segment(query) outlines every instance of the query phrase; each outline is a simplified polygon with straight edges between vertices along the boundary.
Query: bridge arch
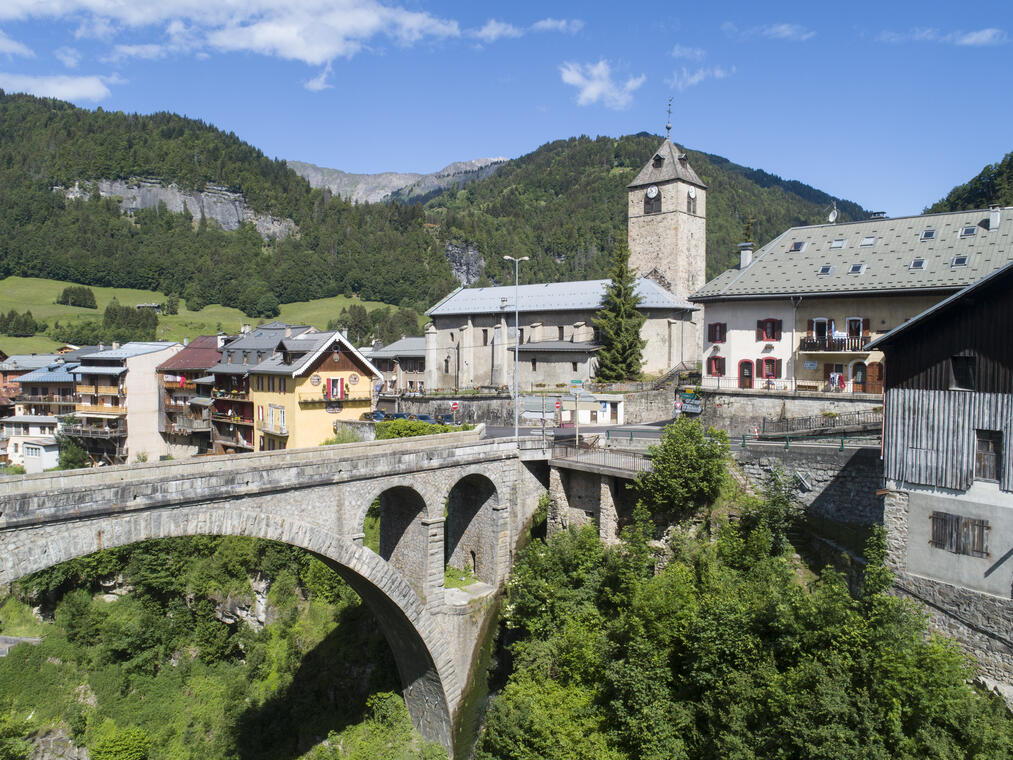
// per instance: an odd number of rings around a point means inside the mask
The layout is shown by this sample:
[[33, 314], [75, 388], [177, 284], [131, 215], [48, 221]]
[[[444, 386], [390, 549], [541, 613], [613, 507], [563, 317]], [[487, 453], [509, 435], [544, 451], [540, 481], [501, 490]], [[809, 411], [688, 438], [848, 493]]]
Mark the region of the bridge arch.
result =
[[463, 569], [470, 568], [481, 581], [496, 586], [500, 573], [498, 551], [499, 527], [496, 522], [501, 499], [497, 485], [483, 472], [473, 471], [464, 474], [449, 486], [441, 500], [446, 510], [444, 533], [445, 564]]
[[0, 559], [0, 584], [7, 584], [32, 573], [99, 550], [154, 539], [203, 535], [256, 537], [298, 546], [316, 555], [337, 572], [357, 592], [376, 617], [391, 648], [401, 677], [406, 703], [414, 725], [426, 739], [438, 742], [449, 749], [452, 745], [452, 701], [460, 690], [453, 657], [442, 631], [413, 588], [397, 569], [377, 554], [316, 524], [225, 501], [191, 507], [162, 510], [141, 510], [77, 521], [8, 529], [5, 551]]

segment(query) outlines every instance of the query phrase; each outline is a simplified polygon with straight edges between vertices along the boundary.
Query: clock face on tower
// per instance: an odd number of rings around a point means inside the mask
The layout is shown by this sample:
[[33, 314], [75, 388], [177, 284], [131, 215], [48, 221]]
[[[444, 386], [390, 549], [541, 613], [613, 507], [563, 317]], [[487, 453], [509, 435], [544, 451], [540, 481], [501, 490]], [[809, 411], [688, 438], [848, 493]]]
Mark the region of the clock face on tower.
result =
[[654, 199], [658, 194], [658, 189], [656, 185], [652, 185], [647, 189], [646, 194], [649, 199]]

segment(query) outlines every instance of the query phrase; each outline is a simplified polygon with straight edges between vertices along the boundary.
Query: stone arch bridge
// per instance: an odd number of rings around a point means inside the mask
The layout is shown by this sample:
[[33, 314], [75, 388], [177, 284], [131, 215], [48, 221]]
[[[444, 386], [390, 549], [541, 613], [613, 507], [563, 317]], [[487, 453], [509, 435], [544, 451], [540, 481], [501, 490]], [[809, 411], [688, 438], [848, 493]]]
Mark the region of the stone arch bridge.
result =
[[[477, 430], [430, 437], [154, 463], [18, 477], [0, 481], [0, 585], [61, 562], [100, 550], [150, 539], [198, 535], [249, 536], [283, 542], [309, 550], [335, 569], [371, 607], [389, 642], [402, 679], [407, 706], [417, 728], [428, 739], [452, 747], [453, 725], [491, 604], [469, 602], [465, 593], [444, 589], [445, 565], [470, 566], [491, 592], [505, 581], [518, 543], [548, 482], [547, 456], [536, 439], [484, 439], [481, 425]], [[378, 498], [381, 505], [379, 555], [363, 546], [365, 513]]]

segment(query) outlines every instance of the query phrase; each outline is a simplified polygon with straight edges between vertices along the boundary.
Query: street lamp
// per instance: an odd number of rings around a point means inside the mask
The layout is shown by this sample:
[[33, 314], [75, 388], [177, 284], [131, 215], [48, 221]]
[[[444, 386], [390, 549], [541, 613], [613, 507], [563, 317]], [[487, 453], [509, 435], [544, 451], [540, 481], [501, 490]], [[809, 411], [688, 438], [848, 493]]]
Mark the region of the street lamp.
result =
[[519, 390], [518, 386], [519, 366], [519, 344], [520, 340], [519, 323], [519, 263], [522, 261], [528, 261], [530, 257], [526, 256], [517, 258], [504, 255], [504, 260], [513, 261], [515, 265], [515, 355], [513, 401], [515, 410], [515, 442], [519, 449]]

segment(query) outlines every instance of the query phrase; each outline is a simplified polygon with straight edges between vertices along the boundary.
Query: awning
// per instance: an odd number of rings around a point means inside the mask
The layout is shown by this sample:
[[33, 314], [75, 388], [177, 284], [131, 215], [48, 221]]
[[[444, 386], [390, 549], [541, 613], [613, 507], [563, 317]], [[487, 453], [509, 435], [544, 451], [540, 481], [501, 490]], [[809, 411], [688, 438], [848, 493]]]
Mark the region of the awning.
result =
[[213, 399], [206, 397], [199, 397], [193, 397], [189, 399], [189, 403], [193, 405], [206, 406], [211, 406]]
[[118, 414], [94, 412], [80, 411], [75, 412], [75, 416], [104, 419], [119, 419], [126, 414], [125, 408], [123, 412]]
[[196, 384], [206, 384], [213, 385], [215, 381], [215, 375], [207, 375], [200, 377], [192, 381]]
[[128, 371], [126, 367], [89, 366], [82, 366], [72, 370], [72, 374], [77, 375], [101, 375], [118, 376]]

